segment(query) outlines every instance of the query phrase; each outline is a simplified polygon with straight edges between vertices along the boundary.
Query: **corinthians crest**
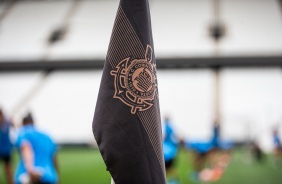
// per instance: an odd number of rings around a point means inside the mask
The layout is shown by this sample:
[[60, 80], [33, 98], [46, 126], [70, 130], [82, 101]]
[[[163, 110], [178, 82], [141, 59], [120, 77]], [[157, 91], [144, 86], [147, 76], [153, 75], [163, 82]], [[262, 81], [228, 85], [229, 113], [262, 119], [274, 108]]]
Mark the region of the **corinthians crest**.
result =
[[153, 102], [155, 95], [157, 91], [156, 66], [151, 63], [152, 59], [152, 49], [148, 44], [147, 46], [145, 56], [145, 58], [141, 59], [135, 59], [131, 61], [130, 57], [123, 60], [119, 62], [115, 69], [111, 71], [111, 75], [113, 75], [114, 79], [115, 93], [113, 97], [121, 100], [122, 102], [131, 107], [131, 113], [134, 114], [139, 111], [144, 111], [148, 109], [153, 106]]

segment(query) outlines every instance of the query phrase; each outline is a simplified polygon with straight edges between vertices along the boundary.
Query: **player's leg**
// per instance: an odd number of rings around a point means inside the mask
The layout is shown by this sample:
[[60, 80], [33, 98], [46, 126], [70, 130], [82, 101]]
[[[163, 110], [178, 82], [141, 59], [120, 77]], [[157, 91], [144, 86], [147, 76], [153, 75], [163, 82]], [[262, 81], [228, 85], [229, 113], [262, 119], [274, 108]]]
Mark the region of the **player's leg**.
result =
[[8, 184], [13, 184], [13, 174], [12, 169], [11, 156], [9, 155], [7, 156], [5, 156], [4, 159], [4, 170], [6, 178]]
[[175, 163], [175, 159], [177, 158], [173, 158], [167, 161], [165, 161], [166, 172], [167, 176], [167, 183], [170, 184], [179, 184], [179, 181], [177, 171], [174, 164]]

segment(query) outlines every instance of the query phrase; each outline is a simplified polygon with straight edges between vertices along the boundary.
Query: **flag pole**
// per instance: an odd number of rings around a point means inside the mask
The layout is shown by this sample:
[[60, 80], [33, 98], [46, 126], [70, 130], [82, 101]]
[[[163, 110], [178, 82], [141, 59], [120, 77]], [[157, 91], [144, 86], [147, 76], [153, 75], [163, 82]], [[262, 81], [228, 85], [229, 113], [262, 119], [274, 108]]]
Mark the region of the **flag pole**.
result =
[[111, 179], [111, 184], [115, 184], [114, 180], [113, 179], [112, 177]]

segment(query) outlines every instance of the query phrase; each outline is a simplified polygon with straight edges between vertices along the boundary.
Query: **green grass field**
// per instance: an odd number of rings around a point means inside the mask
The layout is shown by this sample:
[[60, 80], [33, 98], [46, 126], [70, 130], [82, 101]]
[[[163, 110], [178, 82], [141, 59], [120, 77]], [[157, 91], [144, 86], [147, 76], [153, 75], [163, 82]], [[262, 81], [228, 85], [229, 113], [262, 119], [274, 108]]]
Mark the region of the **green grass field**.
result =
[[[59, 160], [60, 174], [60, 184], [110, 184], [110, 176], [106, 169], [106, 168], [98, 150], [90, 149], [61, 149], [58, 156]], [[261, 163], [254, 162], [248, 158], [249, 156], [243, 151], [237, 150], [232, 153], [232, 161], [224, 174], [222, 179], [214, 184], [282, 184], [282, 168], [276, 169], [273, 165], [272, 159], [270, 156], [266, 156], [265, 160]], [[176, 161], [177, 171], [180, 177], [181, 184], [194, 184], [190, 181], [189, 177], [192, 171], [192, 156], [190, 152], [185, 151], [181, 151]], [[0, 171], [0, 184], [4, 184], [3, 171], [2, 167], [3, 165], [1, 162]], [[18, 160], [16, 153], [14, 156], [14, 161]]]

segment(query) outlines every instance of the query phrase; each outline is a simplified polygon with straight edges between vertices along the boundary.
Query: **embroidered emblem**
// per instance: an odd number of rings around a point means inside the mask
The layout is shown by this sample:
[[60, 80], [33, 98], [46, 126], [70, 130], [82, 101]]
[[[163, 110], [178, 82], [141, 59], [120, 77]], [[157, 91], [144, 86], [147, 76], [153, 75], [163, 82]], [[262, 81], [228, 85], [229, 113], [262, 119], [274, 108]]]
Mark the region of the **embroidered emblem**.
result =
[[119, 62], [115, 69], [111, 71], [110, 75], [114, 76], [114, 81], [115, 93], [113, 98], [117, 98], [127, 105], [131, 107], [131, 113], [134, 114], [139, 111], [144, 111], [149, 109], [153, 105], [152, 101], [153, 101], [157, 92], [156, 66], [151, 63], [152, 59], [152, 49], [148, 44], [146, 50], [145, 59], [135, 59], [131, 61], [130, 57], [123, 60]]

